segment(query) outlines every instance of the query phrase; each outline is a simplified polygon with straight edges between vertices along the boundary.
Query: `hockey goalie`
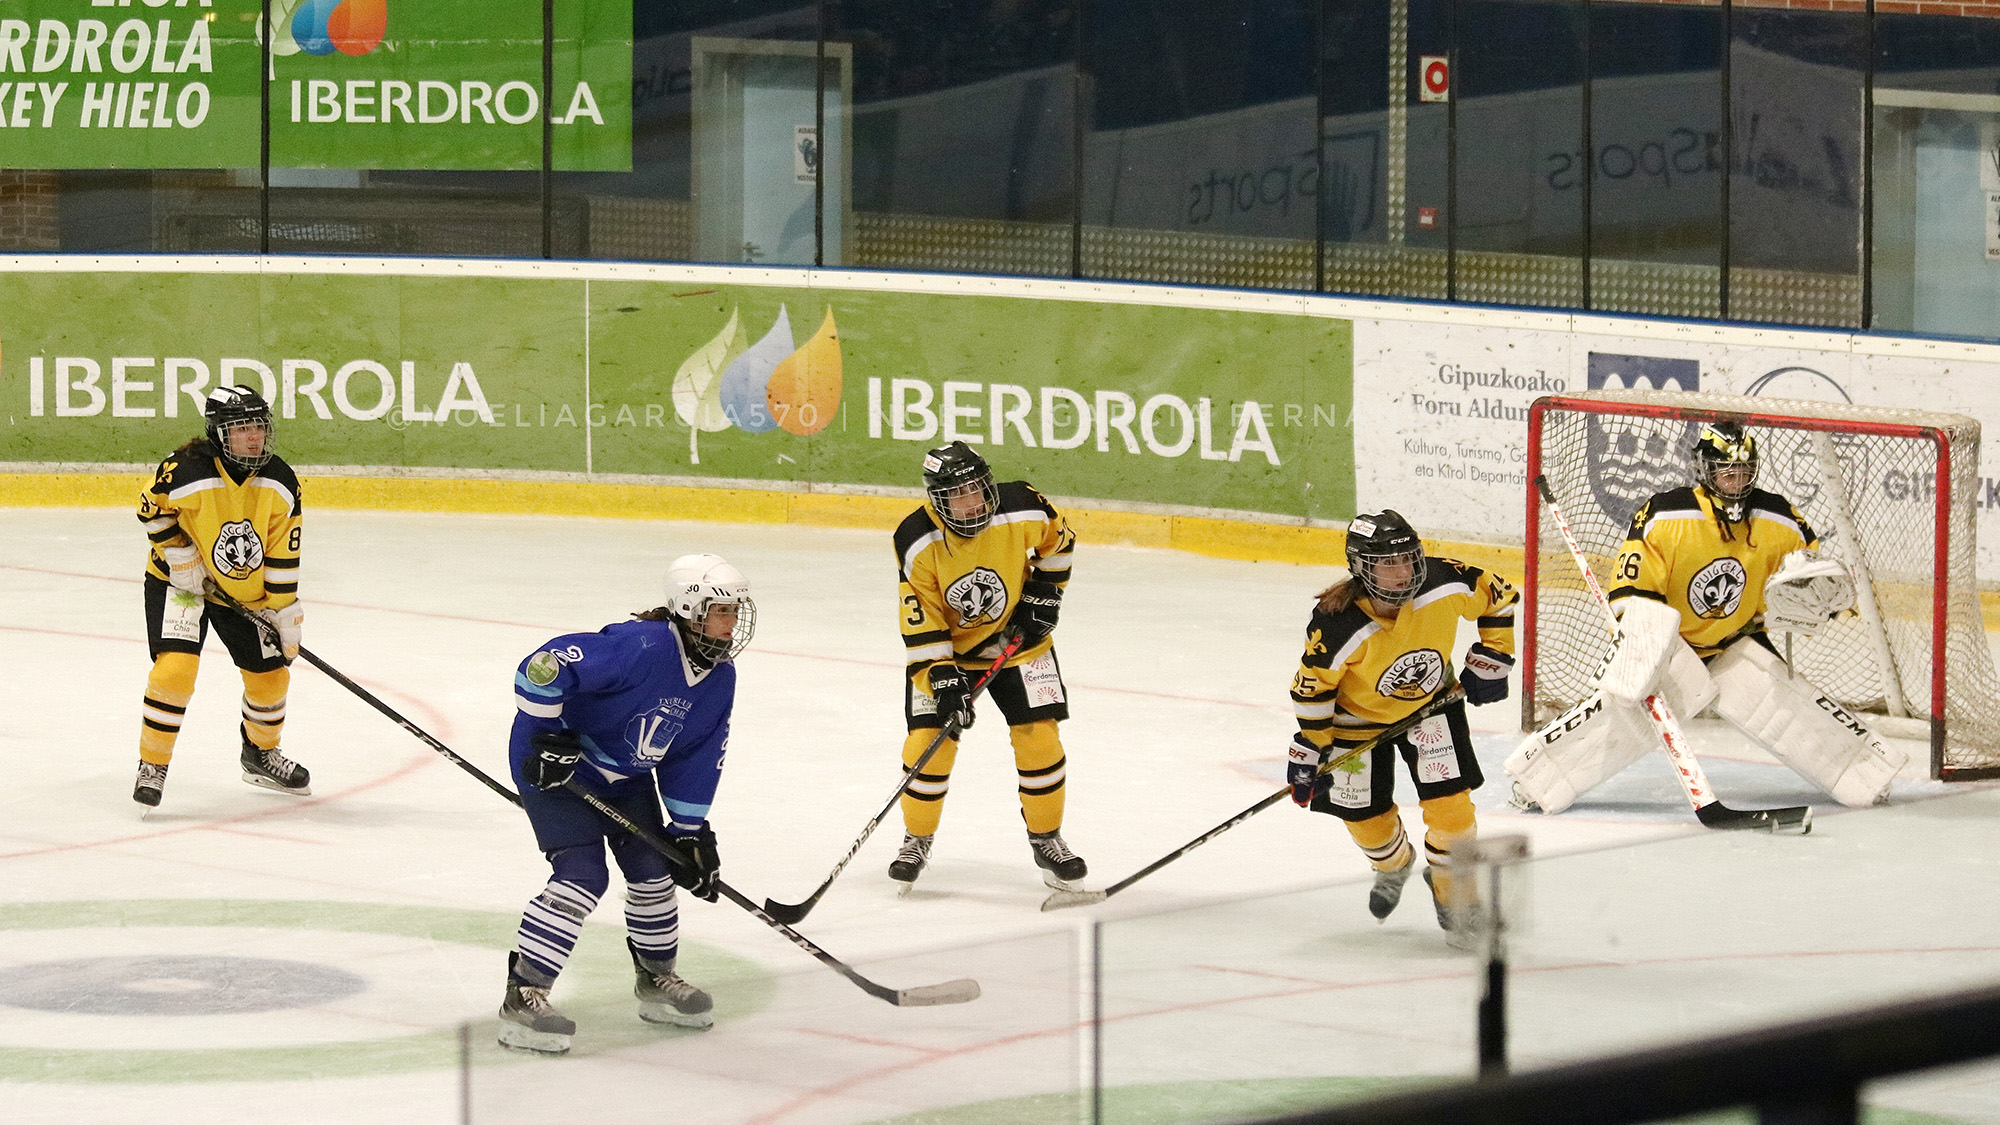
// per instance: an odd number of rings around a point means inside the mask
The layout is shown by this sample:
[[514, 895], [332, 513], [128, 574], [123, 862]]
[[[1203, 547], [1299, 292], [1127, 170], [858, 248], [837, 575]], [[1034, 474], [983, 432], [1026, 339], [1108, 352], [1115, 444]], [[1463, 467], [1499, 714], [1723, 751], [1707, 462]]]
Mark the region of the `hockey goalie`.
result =
[[1619, 619], [1618, 635], [1590, 696], [1525, 739], [1504, 764], [1517, 807], [1558, 814], [1585, 793], [1661, 745], [1641, 702], [1658, 693], [1676, 715], [1689, 719], [1712, 704], [1718, 714], [1778, 760], [1846, 806], [1863, 807], [1886, 801], [1892, 781], [1908, 758], [1786, 664], [1769, 638], [1770, 631], [1810, 634], [1854, 603], [1854, 582], [1840, 562], [1820, 555], [1814, 531], [1785, 497], [1755, 487], [1759, 460], [1755, 438], [1733, 422], [1705, 423], [1689, 453], [1694, 485], [1657, 493], [1637, 509], [1616, 562], [1609, 598]]

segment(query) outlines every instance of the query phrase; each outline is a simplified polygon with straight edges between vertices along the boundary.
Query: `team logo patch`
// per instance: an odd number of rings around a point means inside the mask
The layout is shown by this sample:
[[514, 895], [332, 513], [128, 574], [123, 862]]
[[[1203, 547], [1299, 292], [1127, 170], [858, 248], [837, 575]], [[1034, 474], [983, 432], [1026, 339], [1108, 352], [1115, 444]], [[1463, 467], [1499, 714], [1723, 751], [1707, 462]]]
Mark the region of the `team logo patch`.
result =
[[528, 661], [524, 673], [529, 682], [537, 686], [547, 686], [556, 680], [561, 664], [552, 652], [542, 651], [534, 654]]
[[1428, 699], [1442, 684], [1445, 672], [1445, 663], [1441, 654], [1431, 648], [1404, 654], [1389, 666], [1378, 679], [1376, 689], [1384, 697], [1408, 700]]
[[944, 591], [944, 599], [947, 605], [957, 613], [961, 625], [969, 627], [999, 620], [1008, 600], [1007, 586], [994, 570], [981, 566], [955, 581]]
[[244, 579], [264, 565], [264, 552], [261, 541], [256, 534], [250, 521], [246, 519], [224, 524], [219, 531], [212, 553], [212, 560], [216, 571], [229, 578]]
[[1721, 558], [1713, 561], [1695, 574], [1688, 586], [1687, 599], [1690, 607], [1698, 617], [1710, 619], [1726, 618], [1737, 611], [1747, 585], [1747, 574], [1742, 564], [1734, 558]]

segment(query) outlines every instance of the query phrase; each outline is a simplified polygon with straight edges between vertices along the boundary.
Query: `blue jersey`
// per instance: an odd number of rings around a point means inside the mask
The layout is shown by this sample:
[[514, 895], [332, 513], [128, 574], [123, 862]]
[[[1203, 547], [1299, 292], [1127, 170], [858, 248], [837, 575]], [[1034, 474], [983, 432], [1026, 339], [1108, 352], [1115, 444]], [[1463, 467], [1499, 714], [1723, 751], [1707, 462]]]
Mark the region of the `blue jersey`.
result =
[[612, 624], [597, 632], [557, 636], [520, 663], [515, 680], [517, 712], [511, 736], [510, 758], [517, 783], [534, 735], [566, 728], [576, 733], [584, 747], [577, 780], [588, 784], [593, 773], [608, 782], [652, 772], [664, 806], [676, 830], [693, 831], [704, 823], [718, 783], [726, 747], [735, 688], [735, 667], [727, 662], [706, 671], [686, 658], [672, 622], [637, 620]]

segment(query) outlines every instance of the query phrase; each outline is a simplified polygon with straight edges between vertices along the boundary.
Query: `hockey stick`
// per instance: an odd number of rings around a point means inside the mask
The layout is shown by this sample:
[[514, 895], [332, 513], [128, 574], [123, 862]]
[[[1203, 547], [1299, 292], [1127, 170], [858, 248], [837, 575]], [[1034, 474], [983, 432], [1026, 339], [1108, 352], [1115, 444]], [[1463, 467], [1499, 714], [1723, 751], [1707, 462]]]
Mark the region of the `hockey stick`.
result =
[[[750, 900], [718, 880], [720, 892], [773, 927], [785, 937], [861, 987], [865, 991], [898, 1006], [923, 1006], [966, 1002], [979, 997], [979, 986], [970, 978], [915, 989], [893, 990], [869, 980], [789, 927], [765, 914]], [[518, 807], [523, 805], [520, 795], [501, 784], [300, 645], [300, 656]], [[684, 858], [674, 847], [638, 826], [572, 779], [563, 786], [621, 827], [676, 862], [688, 867]], [[211, 589], [211, 597], [251, 621], [269, 644], [280, 647], [276, 627], [220, 589]]]
[[[933, 1006], [968, 1002], [980, 996], [978, 982], [968, 978], [909, 989], [891, 989], [867, 978], [755, 904], [751, 899], [718, 879], [715, 884], [720, 894], [764, 922], [796, 945], [848, 979], [869, 994], [897, 1006]], [[678, 848], [637, 824], [572, 778], [561, 786], [587, 803], [619, 827], [635, 836], [680, 867], [693, 867]]]
[[[961, 731], [955, 715], [943, 724], [938, 734], [915, 762], [906, 771], [895, 791], [881, 809], [865, 826], [848, 851], [811, 896], [797, 904], [786, 904], [767, 898], [763, 907], [765, 913], [784, 923], [795, 924], [807, 915], [858, 852], [901, 797], [921, 770], [935, 755], [948, 738], [955, 738]], [[1019, 633], [1010, 633], [999, 655], [968, 691], [967, 705], [975, 700], [1024, 643]]]
[[[1645, 697], [1643, 707], [1661, 739], [1675, 774], [1702, 825], [1723, 830], [1748, 829], [1810, 833], [1812, 812], [1810, 805], [1766, 810], [1738, 810], [1727, 807], [1717, 798], [1700, 764], [1663, 697], [1656, 693]], [[1569, 525], [1544, 474], [1534, 482], [1592, 596], [1604, 614], [1615, 638], [1620, 625], [1583, 549]]]
[[[517, 805], [521, 803], [518, 794], [464, 759], [444, 744], [300, 644], [298, 655], [420, 740], [449, 761], [463, 769], [489, 788]], [[267, 644], [281, 652], [282, 646], [276, 626], [244, 606], [211, 580], [208, 596], [247, 619], [256, 627]]]
[[[1105, 900], [1290, 795], [1292, 788], [1289, 784], [1140, 870], [1102, 890], [1094, 891], [1057, 890], [1044, 901], [1039, 909], [1046, 911], [1074, 906], [1097, 904]], [[1318, 767], [1318, 775], [1327, 774], [1367, 752], [1400, 736], [1441, 708], [1464, 699], [1463, 688], [1455, 682], [1413, 713], [1387, 727], [1366, 742], [1351, 748]]]

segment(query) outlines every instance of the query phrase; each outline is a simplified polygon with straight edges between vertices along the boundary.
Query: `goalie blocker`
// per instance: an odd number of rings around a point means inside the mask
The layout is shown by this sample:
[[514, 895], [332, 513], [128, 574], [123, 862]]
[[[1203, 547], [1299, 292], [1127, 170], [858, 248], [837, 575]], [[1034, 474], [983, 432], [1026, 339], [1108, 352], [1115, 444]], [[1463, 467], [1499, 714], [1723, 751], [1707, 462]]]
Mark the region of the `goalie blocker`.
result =
[[1657, 747], [1659, 741], [1638, 701], [1657, 691], [1677, 715], [1692, 716], [1712, 702], [1717, 713], [1788, 767], [1848, 807], [1864, 807], [1886, 800], [1890, 784], [1908, 756], [1885, 745], [1862, 721], [1790, 670], [1758, 635], [1740, 637], [1706, 665], [1678, 635], [1678, 611], [1649, 599], [1625, 598], [1620, 636], [1594, 693], [1524, 740], [1502, 768], [1515, 780], [1517, 803], [1530, 802], [1549, 814], [1563, 811], [1582, 795]]

